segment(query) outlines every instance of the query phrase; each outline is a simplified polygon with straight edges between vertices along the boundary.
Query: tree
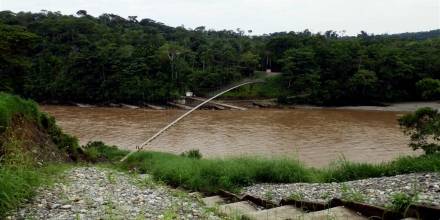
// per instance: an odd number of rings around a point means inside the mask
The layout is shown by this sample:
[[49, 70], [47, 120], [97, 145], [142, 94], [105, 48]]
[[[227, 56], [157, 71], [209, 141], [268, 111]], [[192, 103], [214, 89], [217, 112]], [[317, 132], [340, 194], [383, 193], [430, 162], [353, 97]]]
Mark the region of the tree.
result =
[[376, 86], [377, 86], [378, 79], [375, 73], [375, 72], [363, 69], [361, 69], [351, 77], [349, 81], [349, 86], [354, 96], [358, 98], [366, 98], [371, 97], [373, 93], [374, 94]]
[[79, 16], [87, 16], [88, 15], [86, 10], [79, 10], [79, 12], [78, 10], [76, 14]]
[[416, 85], [417, 89], [420, 91], [421, 95], [422, 98], [426, 100], [436, 100], [440, 99], [440, 80], [436, 79], [429, 78], [425, 78], [417, 82]]
[[307, 80], [302, 80], [302, 78], [308, 78], [308, 75], [317, 73], [319, 67], [316, 63], [315, 54], [313, 50], [309, 48], [302, 48], [300, 49], [292, 49], [288, 50], [284, 53], [284, 57], [282, 61], [284, 67], [283, 69], [284, 75], [288, 81], [287, 88], [292, 88], [296, 91], [300, 92], [305, 90], [309, 86], [306, 84]]
[[176, 64], [177, 60], [181, 54], [182, 55], [185, 51], [186, 50], [184, 48], [174, 43], [167, 43], [165, 44], [159, 48], [159, 55], [162, 61], [169, 61], [170, 65], [171, 75], [171, 79], [175, 80], [176, 79], [178, 78], [178, 69], [176, 68]]
[[240, 56], [240, 63], [246, 75], [251, 75], [256, 68], [259, 61], [259, 56], [249, 51], [248, 52], [242, 53]]
[[402, 127], [405, 134], [410, 136], [410, 142], [409, 146], [413, 148], [414, 150], [419, 149], [423, 149], [426, 154], [430, 154], [440, 152], [440, 113], [436, 109], [428, 108], [422, 108], [413, 113], [407, 114], [403, 116], [398, 120], [401, 127]]
[[84, 10], [78, 10], [77, 16], [65, 15], [58, 12], [43, 11], [39, 13], [0, 11], [0, 90], [16, 93], [40, 101], [93, 102], [126, 102], [141, 103], [146, 100], [165, 101], [181, 94], [189, 86], [196, 92], [204, 87], [219, 87], [252, 75], [258, 69], [270, 68], [275, 72], [283, 72], [282, 77], [271, 85], [278, 88], [285, 97], [306, 97], [301, 100], [293, 100], [314, 104], [341, 105], [389, 101], [405, 101], [423, 99], [439, 99], [438, 84], [440, 68], [440, 38], [437, 31], [422, 33], [422, 37], [408, 35], [402, 36], [374, 35], [363, 32], [357, 37], [340, 36], [334, 31], [315, 34], [307, 30], [303, 32], [285, 32], [250, 36], [240, 29], [216, 31], [201, 27], [191, 30], [184, 27], [172, 27], [150, 19], [139, 19], [131, 15], [127, 19], [113, 14], [104, 14], [98, 17], [91, 16]]
[[25, 29], [19, 26], [4, 25], [0, 23], [0, 47], [0, 91], [5, 91], [19, 93], [23, 92], [22, 86], [27, 75], [30, 71], [32, 66], [30, 55], [35, 47], [35, 43], [38, 38], [38, 36], [25, 30]]

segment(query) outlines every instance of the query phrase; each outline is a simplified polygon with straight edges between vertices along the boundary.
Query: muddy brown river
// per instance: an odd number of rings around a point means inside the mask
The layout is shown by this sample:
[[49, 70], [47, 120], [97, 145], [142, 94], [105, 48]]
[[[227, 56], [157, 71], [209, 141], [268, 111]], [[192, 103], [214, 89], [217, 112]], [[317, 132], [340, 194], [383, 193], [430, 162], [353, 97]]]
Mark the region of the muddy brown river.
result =
[[[147, 146], [150, 150], [179, 153], [192, 149], [199, 149], [205, 157], [225, 157], [245, 155], [268, 157], [294, 157], [311, 166], [319, 167], [324, 166], [337, 159], [342, 157], [352, 161], [376, 163], [393, 159], [401, 155], [411, 155], [419, 153], [413, 151], [407, 146], [408, 140], [402, 133], [396, 120], [401, 113], [397, 112], [332, 109], [292, 109], [284, 110], [215, 111], [205, 110], [197, 111], [160, 136]], [[180, 110], [160, 110], [109, 108], [83, 108], [68, 106], [42, 106], [43, 110], [48, 112], [56, 118], [59, 124], [65, 131], [78, 137], [82, 144], [95, 140], [100, 140], [106, 143], [128, 149], [133, 149], [184, 112]]]

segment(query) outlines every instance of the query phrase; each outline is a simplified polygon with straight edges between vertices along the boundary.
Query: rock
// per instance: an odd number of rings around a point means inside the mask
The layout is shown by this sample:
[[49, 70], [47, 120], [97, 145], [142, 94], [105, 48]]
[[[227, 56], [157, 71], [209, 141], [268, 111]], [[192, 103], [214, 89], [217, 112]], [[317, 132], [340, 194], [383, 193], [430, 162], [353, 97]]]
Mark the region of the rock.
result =
[[72, 207], [72, 205], [64, 205], [59, 208], [63, 209], [71, 209]]
[[58, 204], [57, 203], [50, 205], [50, 209], [56, 209], [62, 206], [60, 205], [62, 204]]

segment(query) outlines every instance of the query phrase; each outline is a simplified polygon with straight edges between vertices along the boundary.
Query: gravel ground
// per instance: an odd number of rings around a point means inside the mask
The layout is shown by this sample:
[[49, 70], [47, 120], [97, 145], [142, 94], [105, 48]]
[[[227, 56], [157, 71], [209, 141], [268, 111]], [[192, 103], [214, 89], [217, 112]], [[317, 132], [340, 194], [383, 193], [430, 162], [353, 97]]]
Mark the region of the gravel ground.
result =
[[284, 184], [259, 184], [244, 188], [241, 194], [248, 194], [253, 196], [270, 200], [278, 203], [281, 199], [285, 199], [289, 198], [312, 201], [326, 202], [334, 198], [339, 198], [351, 201], [358, 201], [374, 205], [382, 206], [386, 206], [390, 205], [394, 194], [399, 193], [404, 193], [408, 195], [416, 195], [416, 203], [440, 206], [440, 173], [419, 173], [415, 174], [400, 175], [391, 177], [373, 178], [342, 183], [306, 183]]
[[55, 219], [59, 220], [64, 219], [171, 219], [175, 218], [182, 219], [221, 219], [213, 213], [204, 208], [198, 200], [181, 191], [171, 189], [157, 184], [147, 175], [132, 176], [109, 169], [90, 167], [83, 167], [70, 170], [62, 179], [50, 187], [42, 188], [38, 190], [36, 197], [9, 219]]

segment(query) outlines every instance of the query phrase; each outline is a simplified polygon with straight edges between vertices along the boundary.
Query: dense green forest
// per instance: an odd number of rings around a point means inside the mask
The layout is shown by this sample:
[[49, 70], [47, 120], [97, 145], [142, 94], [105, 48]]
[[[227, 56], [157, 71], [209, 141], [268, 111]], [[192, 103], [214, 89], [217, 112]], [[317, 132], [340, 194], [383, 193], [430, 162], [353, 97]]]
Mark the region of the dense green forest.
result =
[[200, 27], [193, 30], [182, 27], [171, 27], [149, 19], [138, 19], [134, 15], [126, 19], [113, 14], [104, 14], [95, 18], [82, 9], [75, 15], [63, 15], [57, 12], [26, 13], [0, 12], [0, 90], [17, 94], [40, 101], [77, 102], [99, 103], [122, 102], [139, 104], [145, 102], [160, 102], [177, 97], [187, 90], [200, 91], [212, 90], [243, 78], [252, 76], [255, 71], [269, 69], [284, 73], [268, 85], [279, 88], [277, 93], [261, 95], [289, 103], [296, 102], [325, 105], [366, 104], [391, 101], [430, 100], [440, 98], [440, 30], [396, 35], [373, 35], [362, 32], [356, 37], [339, 36], [334, 30], [323, 33], [299, 32], [284, 32], [258, 36], [250, 36], [240, 29], [215, 31]]

